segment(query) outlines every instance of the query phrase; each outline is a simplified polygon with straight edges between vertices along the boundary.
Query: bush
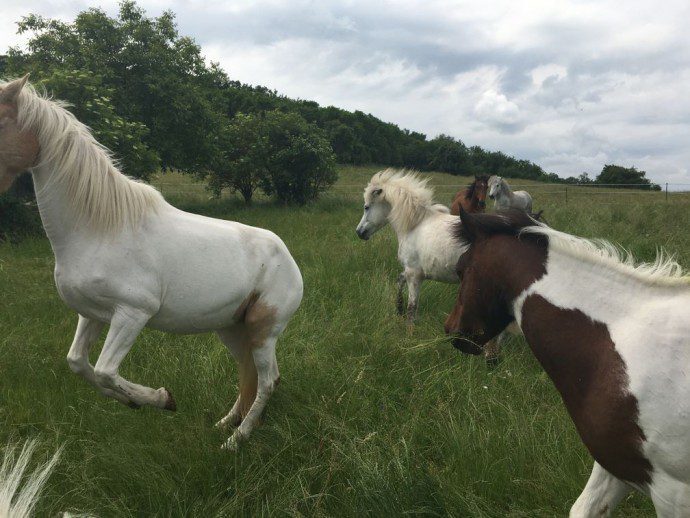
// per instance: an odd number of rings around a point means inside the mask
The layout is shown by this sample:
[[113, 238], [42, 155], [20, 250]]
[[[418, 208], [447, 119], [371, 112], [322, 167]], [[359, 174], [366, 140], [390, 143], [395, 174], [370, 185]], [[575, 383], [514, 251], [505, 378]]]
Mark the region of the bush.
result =
[[260, 188], [269, 196], [274, 195], [280, 202], [303, 204], [313, 200], [336, 181], [335, 157], [324, 132], [295, 113], [286, 113], [277, 110], [259, 114], [237, 114], [222, 136], [224, 152], [223, 163], [217, 165], [208, 177], [210, 189], [217, 195], [226, 187], [241, 193], [246, 202], [250, 203], [256, 189]]

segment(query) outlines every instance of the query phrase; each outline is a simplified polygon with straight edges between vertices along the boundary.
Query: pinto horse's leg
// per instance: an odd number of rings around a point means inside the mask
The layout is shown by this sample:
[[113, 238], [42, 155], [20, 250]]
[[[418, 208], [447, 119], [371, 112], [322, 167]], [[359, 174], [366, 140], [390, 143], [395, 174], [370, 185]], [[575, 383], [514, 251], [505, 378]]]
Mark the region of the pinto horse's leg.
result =
[[129, 382], [118, 374], [120, 364], [131, 348], [136, 338], [151, 316], [139, 310], [132, 309], [128, 311], [121, 310], [113, 316], [103, 349], [95, 366], [96, 381], [104, 394], [108, 395], [108, 391], [113, 391], [118, 393], [128, 401], [130, 406], [137, 407], [144, 405], [148, 405], [163, 409], [172, 410], [176, 409], [175, 401], [169, 391], [164, 388], [154, 389]]
[[102, 391], [104, 395], [114, 398], [125, 404], [129, 404], [129, 400], [118, 393], [101, 387], [97, 381], [93, 366], [89, 363], [89, 353], [90, 349], [96, 341], [104, 325], [103, 323], [79, 315], [77, 328], [74, 339], [67, 356], [67, 360], [71, 370], [75, 373], [81, 376], [89, 383], [96, 388]]
[[398, 315], [404, 315], [404, 302], [403, 291], [406, 280], [405, 273], [401, 272], [398, 276], [397, 281], [397, 290], [396, 307]]
[[570, 511], [570, 518], [580, 518], [610, 516], [614, 509], [623, 498], [632, 491], [632, 488], [622, 481], [611, 474], [595, 462], [592, 472], [585, 488], [573, 506]]

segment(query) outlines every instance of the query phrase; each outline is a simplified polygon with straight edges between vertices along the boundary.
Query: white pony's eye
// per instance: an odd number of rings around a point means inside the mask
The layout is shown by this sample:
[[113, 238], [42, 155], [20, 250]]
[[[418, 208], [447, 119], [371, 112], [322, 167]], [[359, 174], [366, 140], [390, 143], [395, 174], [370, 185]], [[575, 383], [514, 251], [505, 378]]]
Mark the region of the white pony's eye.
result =
[[365, 211], [369, 210], [370, 206], [369, 205], [365, 205], [364, 208]]

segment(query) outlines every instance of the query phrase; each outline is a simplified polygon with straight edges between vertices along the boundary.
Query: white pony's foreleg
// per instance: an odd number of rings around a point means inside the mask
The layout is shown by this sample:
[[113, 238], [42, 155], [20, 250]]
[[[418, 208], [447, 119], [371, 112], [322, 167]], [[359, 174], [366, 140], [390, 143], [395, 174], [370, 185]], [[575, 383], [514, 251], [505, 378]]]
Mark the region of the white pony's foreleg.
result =
[[404, 305], [403, 291], [406, 281], [405, 273], [401, 272], [398, 276], [397, 281], [397, 290], [396, 307], [398, 315], [403, 315], [405, 310]]
[[406, 278], [408, 289], [407, 323], [410, 324], [414, 323], [417, 312], [420, 290], [424, 277], [422, 273], [416, 270], [406, 269], [404, 273]]
[[77, 329], [71, 346], [67, 356], [67, 360], [71, 370], [75, 373], [83, 377], [86, 381], [99, 390], [105, 395], [116, 399], [124, 404], [130, 404], [129, 400], [120, 394], [114, 391], [106, 389], [100, 386], [96, 379], [94, 368], [89, 361], [89, 352], [91, 348], [96, 341], [104, 325], [102, 322], [89, 319], [79, 314]]
[[611, 474], [595, 462], [589, 479], [584, 490], [570, 510], [570, 518], [581, 518], [610, 516], [614, 509], [623, 498], [632, 491], [631, 487]]
[[117, 392], [126, 398], [131, 406], [137, 407], [143, 405], [148, 405], [163, 409], [172, 410], [176, 409], [175, 401], [169, 391], [164, 388], [154, 389], [129, 382], [118, 374], [119, 367], [124, 358], [130, 350], [136, 338], [148, 321], [151, 316], [139, 310], [131, 309], [127, 311], [121, 310], [114, 315], [102, 350], [95, 367], [96, 382], [106, 395], [108, 390]]

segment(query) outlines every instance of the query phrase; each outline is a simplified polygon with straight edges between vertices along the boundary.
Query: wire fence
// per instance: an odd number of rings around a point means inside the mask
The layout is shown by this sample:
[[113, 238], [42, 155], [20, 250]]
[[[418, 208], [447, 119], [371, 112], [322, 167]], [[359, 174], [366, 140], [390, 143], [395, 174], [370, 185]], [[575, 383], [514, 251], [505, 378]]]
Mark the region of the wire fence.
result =
[[[679, 201], [690, 202], [690, 183], [669, 183], [658, 184], [660, 189], [653, 189], [654, 185], [644, 184], [544, 184], [537, 183], [523, 184], [509, 184], [513, 191], [526, 190], [536, 199], [542, 196], [548, 196], [548, 200], [554, 202], [575, 203], [584, 197], [608, 198], [607, 202], [614, 203], [643, 198], [647, 201]], [[209, 199], [213, 197], [203, 183], [186, 183], [154, 181], [153, 185], [159, 189], [164, 196], [204, 198]], [[348, 198], [361, 198], [366, 182], [361, 183], [339, 183], [331, 187], [325, 194], [329, 196], [336, 196]], [[454, 184], [429, 184], [435, 190], [435, 199], [440, 202], [450, 201], [458, 191], [467, 187], [467, 182], [459, 181]], [[229, 198], [237, 196], [227, 190], [222, 193], [221, 198]]]

